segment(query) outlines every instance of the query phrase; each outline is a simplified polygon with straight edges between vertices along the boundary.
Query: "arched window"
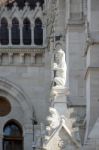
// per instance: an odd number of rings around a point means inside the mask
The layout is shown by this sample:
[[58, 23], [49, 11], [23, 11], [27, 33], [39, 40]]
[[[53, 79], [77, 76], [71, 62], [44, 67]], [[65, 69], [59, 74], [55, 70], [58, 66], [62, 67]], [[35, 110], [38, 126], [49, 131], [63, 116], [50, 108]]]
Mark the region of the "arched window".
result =
[[4, 127], [3, 132], [4, 136], [3, 143], [3, 150], [23, 150], [23, 142], [22, 144], [23, 140], [22, 135], [22, 131], [21, 127], [17, 123], [13, 121], [9, 121]]
[[9, 44], [9, 38], [8, 25], [7, 20], [4, 18], [1, 19], [0, 33], [0, 41], [2, 45], [6, 45]]
[[23, 44], [26, 45], [30, 45], [31, 43], [31, 26], [30, 22], [26, 17], [23, 22]]
[[42, 23], [40, 19], [38, 17], [35, 21], [34, 35], [34, 43], [37, 45], [42, 45], [43, 43], [43, 34]]
[[9, 114], [11, 110], [11, 104], [10, 103], [5, 97], [1, 96], [0, 97], [0, 117], [5, 116]]
[[20, 34], [19, 23], [17, 19], [15, 18], [13, 18], [12, 23], [11, 34], [12, 40], [12, 44], [17, 45], [21, 44], [20, 43]]

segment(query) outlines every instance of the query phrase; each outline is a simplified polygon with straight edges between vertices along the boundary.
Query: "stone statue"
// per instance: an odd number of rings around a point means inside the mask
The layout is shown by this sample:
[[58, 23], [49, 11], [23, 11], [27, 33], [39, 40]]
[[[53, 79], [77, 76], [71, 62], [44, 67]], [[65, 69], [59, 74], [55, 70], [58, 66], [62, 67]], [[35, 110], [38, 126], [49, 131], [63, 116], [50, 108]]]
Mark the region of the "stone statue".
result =
[[57, 84], [55, 85], [59, 87], [62, 86], [62, 87], [65, 86], [66, 82], [66, 75], [67, 67], [65, 59], [65, 54], [63, 50], [61, 49], [60, 49], [56, 52], [55, 57], [55, 62], [53, 66], [53, 70], [56, 71], [56, 72], [54, 79], [54, 83]]
[[50, 116], [47, 117], [47, 121], [49, 122], [49, 127], [52, 129], [54, 129], [58, 127], [60, 123], [60, 118], [58, 113], [56, 109], [51, 107], [49, 108]]

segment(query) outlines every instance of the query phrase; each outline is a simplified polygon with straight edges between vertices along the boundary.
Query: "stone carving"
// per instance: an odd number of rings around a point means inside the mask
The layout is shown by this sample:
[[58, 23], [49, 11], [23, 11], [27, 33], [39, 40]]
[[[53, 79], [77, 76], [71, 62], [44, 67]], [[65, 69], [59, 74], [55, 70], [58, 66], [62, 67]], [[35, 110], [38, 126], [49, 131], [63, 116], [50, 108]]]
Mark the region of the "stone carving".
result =
[[32, 145], [33, 148], [36, 149], [34, 148], [41, 149], [42, 145], [43, 147], [43, 142], [45, 134], [45, 127], [43, 123], [42, 123], [38, 126], [39, 127], [35, 129], [35, 140]]
[[61, 49], [59, 49], [55, 55], [55, 63], [53, 65], [53, 70], [56, 71], [54, 79], [54, 84], [55, 82], [56, 86], [60, 87], [61, 85], [62, 87], [65, 86], [66, 80], [66, 75], [67, 67], [65, 59], [65, 54], [63, 50]]
[[47, 117], [47, 122], [48, 120], [49, 124], [48, 131], [50, 127], [51, 130], [52, 129], [54, 129], [58, 127], [60, 123], [60, 118], [58, 113], [56, 109], [51, 107], [50, 106], [49, 111], [51, 115]]
[[66, 147], [65, 146], [66, 143], [60, 138], [59, 142], [58, 143], [58, 147], [62, 149], [60, 150], [62, 150]]
[[46, 141], [48, 141], [50, 138], [53, 132], [60, 124], [60, 118], [58, 113], [56, 109], [51, 107], [49, 108], [50, 116], [47, 117], [48, 125], [46, 128], [47, 133], [44, 139]]

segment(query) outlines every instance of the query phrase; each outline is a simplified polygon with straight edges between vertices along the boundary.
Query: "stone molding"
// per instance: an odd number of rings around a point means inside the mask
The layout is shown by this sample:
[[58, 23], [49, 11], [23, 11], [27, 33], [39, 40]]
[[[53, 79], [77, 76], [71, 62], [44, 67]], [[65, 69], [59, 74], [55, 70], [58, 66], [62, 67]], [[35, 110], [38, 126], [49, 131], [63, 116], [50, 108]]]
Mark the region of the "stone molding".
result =
[[84, 80], [85, 79], [87, 79], [88, 75], [90, 72], [91, 71], [99, 71], [99, 66], [95, 67], [96, 66], [90, 66], [88, 67], [87, 68], [85, 74]]
[[69, 89], [66, 87], [52, 87], [52, 91], [53, 93], [51, 94], [56, 95], [64, 94], [63, 95], [65, 94], [66, 96], [69, 95]]
[[[19, 102], [25, 114], [25, 118], [27, 115], [27, 111], [25, 110], [28, 110], [28, 115], [31, 115], [31, 111], [33, 111], [30, 104], [29, 103], [29, 98], [23, 90], [15, 84], [7, 79], [3, 77], [0, 77], [0, 90], [2, 90], [6, 92]], [[24, 106], [23, 104], [24, 101]]]
[[17, 53], [15, 52], [21, 53], [19, 52], [32, 53], [30, 52], [35, 53], [44, 53], [45, 52], [45, 48], [41, 47], [36, 48], [27, 46], [21, 46], [23, 47], [19, 46], [20, 47], [16, 46], [11, 46], [13, 47], [9, 46], [0, 46], [0, 53], [5, 52], [9, 52], [7, 53], [12, 52]]
[[[0, 48], [0, 65], [3, 66], [10, 66], [14, 65], [17, 66], [24, 65], [29, 66], [27, 65], [34, 66], [43, 66], [44, 64], [43, 58], [44, 59], [45, 48], [36, 48], [28, 47], [30, 48], [26, 47], [18, 48], [20, 47], [16, 48], [18, 47], [14, 48], [9, 48], [5, 47], [7, 48]], [[17, 61], [16, 63], [15, 57], [17, 57]], [[38, 59], [41, 59], [39, 63]], [[29, 62], [26, 61], [29, 59]], [[6, 56], [6, 61], [5, 59]]]

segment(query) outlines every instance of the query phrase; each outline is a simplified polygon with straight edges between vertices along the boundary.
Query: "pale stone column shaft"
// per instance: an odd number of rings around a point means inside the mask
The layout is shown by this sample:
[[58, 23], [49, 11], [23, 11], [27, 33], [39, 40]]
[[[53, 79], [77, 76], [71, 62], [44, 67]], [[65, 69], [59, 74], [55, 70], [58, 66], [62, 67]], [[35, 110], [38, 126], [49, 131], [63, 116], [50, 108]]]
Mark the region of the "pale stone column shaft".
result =
[[33, 52], [31, 55], [31, 64], [35, 64], [35, 54]]
[[34, 45], [34, 24], [32, 24], [31, 27], [31, 45]]
[[24, 53], [20, 53], [20, 63], [23, 64], [24, 62]]
[[13, 53], [9, 53], [9, 64], [12, 64], [13, 60]]
[[0, 64], [2, 64], [2, 54], [0, 52]]
[[4, 149], [3, 148], [3, 138], [4, 137], [0, 136], [0, 150]]
[[33, 140], [33, 125], [30, 124], [25, 127], [24, 136], [24, 150], [33, 150], [32, 146]]
[[11, 26], [10, 24], [8, 28], [9, 32], [9, 45], [12, 45], [12, 41], [11, 32]]
[[23, 25], [21, 23], [20, 28], [20, 45], [23, 45]]
[[42, 26], [43, 32], [43, 45], [47, 44], [46, 43], [46, 26], [44, 25]]

